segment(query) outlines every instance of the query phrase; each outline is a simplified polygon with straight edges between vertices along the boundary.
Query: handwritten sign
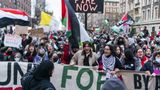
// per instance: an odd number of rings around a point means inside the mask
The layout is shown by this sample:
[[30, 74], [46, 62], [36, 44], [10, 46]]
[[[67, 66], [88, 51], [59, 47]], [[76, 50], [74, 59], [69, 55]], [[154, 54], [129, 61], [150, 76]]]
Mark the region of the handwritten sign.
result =
[[30, 36], [39, 37], [43, 37], [44, 35], [44, 33], [43, 28], [38, 28], [40, 29], [35, 29], [29, 30]]
[[16, 35], [6, 34], [4, 40], [4, 45], [6, 46], [19, 48], [20, 44], [21, 46], [22, 38], [20, 36]]
[[24, 34], [28, 34], [28, 26], [22, 26], [16, 25], [15, 28], [15, 34], [17, 35]]

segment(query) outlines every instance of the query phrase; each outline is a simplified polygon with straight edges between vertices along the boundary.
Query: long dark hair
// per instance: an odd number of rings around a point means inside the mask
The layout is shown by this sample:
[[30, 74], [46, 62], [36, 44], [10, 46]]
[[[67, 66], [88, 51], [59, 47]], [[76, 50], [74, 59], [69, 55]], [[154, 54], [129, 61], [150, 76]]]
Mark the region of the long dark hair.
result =
[[120, 54], [121, 56], [123, 51], [122, 49], [119, 45], [115, 45], [117, 46], [114, 46], [114, 48], [116, 56], [119, 56], [119, 55], [117, 55], [116, 51], [118, 47], [119, 49], [120, 47]]
[[[90, 42], [86, 41], [87, 42], [83, 42], [83, 48], [87, 45], [92, 48], [92, 44]], [[83, 49], [82, 54], [82, 55], [86, 55], [86, 53]], [[89, 56], [92, 57], [92, 50], [90, 50], [90, 52]]]
[[128, 50], [125, 50], [124, 55], [125, 53], [125, 61], [128, 62], [134, 62], [134, 55], [130, 49], [126, 49]]
[[[111, 52], [111, 55], [116, 56], [114, 48], [114, 46], [112, 45], [107, 44], [107, 45], [106, 44], [104, 48], [107, 46], [109, 47]], [[104, 51], [103, 52], [104, 54]]]
[[29, 44], [26, 56], [29, 56], [31, 53], [29, 49], [32, 45], [34, 48], [34, 50], [32, 56], [36, 56], [37, 53], [35, 45], [31, 43], [32, 44]]

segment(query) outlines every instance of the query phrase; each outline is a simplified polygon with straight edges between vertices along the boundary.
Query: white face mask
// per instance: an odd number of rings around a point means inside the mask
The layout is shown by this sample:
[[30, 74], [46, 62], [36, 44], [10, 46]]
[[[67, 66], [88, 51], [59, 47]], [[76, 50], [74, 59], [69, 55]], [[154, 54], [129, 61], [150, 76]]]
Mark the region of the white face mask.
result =
[[156, 60], [159, 64], [160, 62], [160, 58], [156, 58]]
[[15, 58], [15, 61], [18, 61], [16, 62], [20, 61], [20, 58]]

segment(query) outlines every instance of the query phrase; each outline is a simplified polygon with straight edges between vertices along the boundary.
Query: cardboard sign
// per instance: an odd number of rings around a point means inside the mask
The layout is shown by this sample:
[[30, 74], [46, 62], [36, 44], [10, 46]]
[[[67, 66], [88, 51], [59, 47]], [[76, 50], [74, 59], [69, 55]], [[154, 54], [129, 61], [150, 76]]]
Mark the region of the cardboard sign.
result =
[[15, 28], [15, 34], [17, 35], [24, 34], [28, 34], [28, 26], [22, 26], [16, 25]]
[[22, 38], [20, 36], [16, 35], [6, 34], [4, 38], [4, 45], [6, 46], [19, 48], [20, 45], [21, 47]]
[[104, 0], [70, 0], [70, 2], [72, 6], [75, 11], [75, 12], [90, 13], [103, 13]]
[[28, 31], [30, 34], [30, 36], [39, 37], [43, 37], [44, 35], [44, 33], [43, 28], [38, 28], [40, 29], [33, 29]]

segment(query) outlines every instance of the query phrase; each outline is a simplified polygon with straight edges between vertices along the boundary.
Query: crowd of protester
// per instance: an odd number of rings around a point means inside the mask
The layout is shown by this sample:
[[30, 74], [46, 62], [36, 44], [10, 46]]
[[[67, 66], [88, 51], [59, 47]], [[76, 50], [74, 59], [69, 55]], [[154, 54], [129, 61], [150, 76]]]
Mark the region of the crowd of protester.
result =
[[89, 42], [90, 41], [83, 42], [83, 46], [79, 47], [70, 46], [69, 42], [63, 31], [55, 32], [49, 33], [51, 34], [46, 34], [45, 36], [40, 38], [32, 37], [28, 34], [23, 34], [21, 35], [22, 39], [22, 44], [23, 45], [18, 48], [8, 47], [4, 46], [3, 42], [4, 40], [4, 35], [7, 33], [12, 33], [10, 32], [1, 32], [1, 36], [2, 40], [1, 39], [0, 57], [0, 61], [6, 61], [27, 62], [32, 62], [38, 64], [42, 61], [45, 60], [49, 60], [55, 63], [62, 64], [60, 63], [72, 65], [88, 66], [94, 69], [95, 70], [106, 73], [106, 78], [114, 77], [116, 72], [120, 70], [122, 70], [146, 71], [146, 73], [150, 75], [152, 74], [157, 75], [155, 74], [160, 74], [159, 68], [160, 64], [160, 34], [158, 33], [154, 30], [152, 30], [151, 35], [149, 33], [146, 27], [145, 27], [141, 34], [125, 35], [121, 35], [109, 34], [105, 32], [94, 33], [92, 37], [93, 37], [93, 40]]

